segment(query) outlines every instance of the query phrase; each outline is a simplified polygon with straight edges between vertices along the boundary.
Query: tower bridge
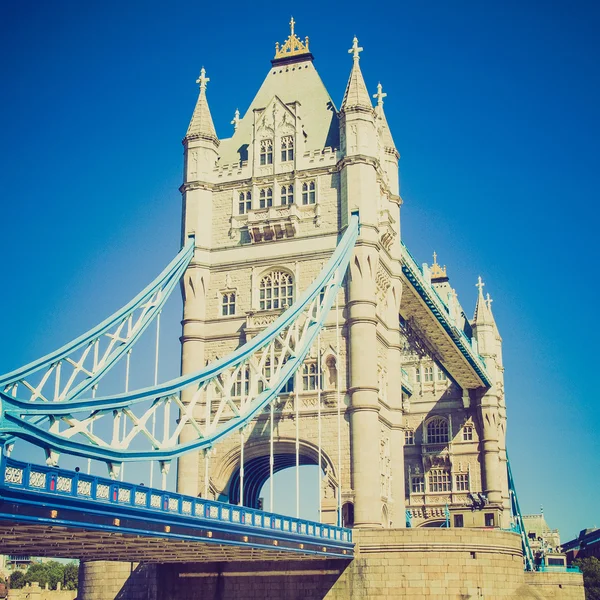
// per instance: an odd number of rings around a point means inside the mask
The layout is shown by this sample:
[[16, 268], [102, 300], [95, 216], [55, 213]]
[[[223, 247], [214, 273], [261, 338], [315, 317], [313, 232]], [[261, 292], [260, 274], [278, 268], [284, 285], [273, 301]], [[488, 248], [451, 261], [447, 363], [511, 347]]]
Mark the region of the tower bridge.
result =
[[[156, 280], [114, 315], [57, 351], [0, 377], [2, 460], [0, 491], [0, 545], [3, 550], [83, 559], [80, 598], [129, 598], [270, 597], [340, 598], [419, 597], [435, 588], [439, 598], [517, 596], [543, 584], [556, 596], [581, 597], [581, 579], [571, 573], [555, 580], [523, 578], [535, 566], [523, 530], [506, 453], [506, 422], [501, 337], [480, 279], [473, 318], [468, 318], [442, 265], [418, 265], [401, 239], [398, 153], [384, 112], [385, 93], [379, 84], [374, 107], [360, 68], [361, 47], [355, 37], [349, 52], [353, 64], [339, 111], [318, 75], [308, 43], [296, 35], [292, 19], [290, 36], [277, 50], [264, 81], [244, 115], [236, 110], [231, 138], [218, 138], [209, 107], [206, 70], [200, 72], [198, 99], [184, 140], [183, 225], [182, 249]], [[183, 293], [182, 375], [168, 382], [158, 382], [160, 311], [179, 282]], [[129, 389], [130, 358], [144, 331], [155, 329], [154, 385], [138, 390]], [[300, 465], [318, 466], [318, 520], [301, 520]], [[296, 467], [294, 518], [275, 505], [273, 475], [287, 467]], [[163, 486], [145, 486], [124, 481], [124, 464], [149, 461], [159, 464]], [[62, 453], [106, 464], [107, 478], [59, 468]], [[125, 362], [124, 392], [104, 395], [103, 379], [116, 364]], [[43, 448], [48, 461], [43, 467], [19, 460], [23, 441]], [[166, 490], [166, 474], [176, 461], [177, 492]], [[265, 482], [271, 481], [267, 513], [258, 504]]]

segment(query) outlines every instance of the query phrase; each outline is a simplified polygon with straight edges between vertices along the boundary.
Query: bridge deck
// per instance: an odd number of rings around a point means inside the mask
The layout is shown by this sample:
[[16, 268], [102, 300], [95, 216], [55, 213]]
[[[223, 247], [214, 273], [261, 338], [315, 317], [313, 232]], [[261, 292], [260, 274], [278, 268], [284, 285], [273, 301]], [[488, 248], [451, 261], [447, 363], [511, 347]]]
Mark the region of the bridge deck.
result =
[[404, 285], [401, 307], [402, 318], [411, 319], [418, 334], [432, 351], [433, 357], [441, 363], [458, 385], [465, 389], [491, 386], [491, 380], [482, 359], [472, 346], [471, 342], [464, 333], [456, 326], [448, 309], [435, 290], [425, 278], [420, 268], [406, 247], [402, 245], [402, 266]]
[[353, 558], [353, 547], [351, 530], [232, 505], [134, 485], [49, 467], [21, 463], [4, 457], [2, 461], [2, 482], [0, 486], [0, 552], [87, 559], [162, 561], [202, 560], [274, 560], [296, 556], [303, 558]]

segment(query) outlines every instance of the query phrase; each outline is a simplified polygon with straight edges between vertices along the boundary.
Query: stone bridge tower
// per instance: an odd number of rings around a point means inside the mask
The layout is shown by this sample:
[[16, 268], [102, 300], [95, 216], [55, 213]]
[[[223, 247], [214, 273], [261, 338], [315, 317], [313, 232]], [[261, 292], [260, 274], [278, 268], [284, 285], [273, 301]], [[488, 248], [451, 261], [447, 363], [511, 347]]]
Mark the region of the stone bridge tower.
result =
[[[276, 51], [269, 70], [252, 103], [242, 117], [236, 110], [231, 137], [218, 139], [206, 96], [207, 79], [204, 68], [198, 80], [200, 94], [184, 141], [183, 236], [195, 235], [196, 253], [183, 281], [184, 309], [181, 368], [187, 373], [233, 351], [270, 323], [309, 285], [332, 253], [354, 210], [360, 213], [361, 231], [349, 272], [321, 336], [321, 342], [283, 392], [275, 409], [273, 472], [297, 464], [319, 464], [318, 414], [322, 424], [321, 462], [323, 469], [321, 500], [324, 521], [335, 522], [341, 506], [345, 524], [361, 527], [405, 527], [407, 511], [414, 524], [440, 524], [449, 509], [457, 515], [469, 513], [471, 492], [487, 492], [496, 507], [496, 523], [509, 496], [502, 474], [504, 419], [502, 384], [470, 391], [456, 383], [451, 366], [417, 321], [403, 311], [403, 291], [406, 286], [400, 231], [399, 157], [383, 110], [385, 94], [379, 84], [373, 107], [360, 67], [360, 48], [356, 37], [349, 52], [352, 64], [347, 87], [338, 111], [315, 69], [308, 41], [297, 37], [292, 19], [290, 36]], [[244, 473], [244, 505], [257, 506], [260, 489], [271, 472], [269, 414], [265, 414], [240, 436], [231, 436], [207, 454], [190, 454], [178, 460], [178, 491], [240, 502], [240, 470]], [[466, 339], [474, 336], [501, 372], [500, 339], [490, 312], [478, 307], [473, 324], [466, 319], [446, 276], [435, 272], [436, 264], [422, 268], [428, 286], [439, 291], [456, 317]], [[248, 384], [241, 375], [239, 389]], [[194, 432], [184, 429], [182, 440]]]

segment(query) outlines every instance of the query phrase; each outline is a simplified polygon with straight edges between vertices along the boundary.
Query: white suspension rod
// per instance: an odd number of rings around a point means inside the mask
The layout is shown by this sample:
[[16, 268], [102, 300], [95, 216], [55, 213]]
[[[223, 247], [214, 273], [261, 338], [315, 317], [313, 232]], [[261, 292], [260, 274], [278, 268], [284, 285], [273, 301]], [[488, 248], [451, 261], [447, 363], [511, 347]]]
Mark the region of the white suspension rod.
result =
[[[128, 350], [126, 356], [126, 363], [125, 386], [125, 393], [128, 393], [129, 389], [130, 368], [130, 364], [131, 350]], [[126, 438], [127, 422], [125, 414], [126, 413], [122, 413], [123, 426], [122, 437], [122, 444], [124, 444]], [[120, 476], [120, 480], [123, 481], [124, 479], [124, 473], [125, 463], [121, 464]]]
[[274, 472], [274, 399], [270, 406], [270, 501], [269, 508], [270, 512], [274, 512], [274, 482], [273, 478]]
[[319, 521], [321, 524], [322, 520], [322, 505], [321, 490], [322, 468], [322, 433], [321, 410], [321, 387], [322, 383], [321, 370], [321, 333], [319, 332], [317, 340], [317, 349], [318, 365], [317, 369], [318, 379], [317, 397], [318, 420], [318, 485], [317, 489], [318, 499]]
[[[299, 469], [299, 398], [297, 381], [295, 381], [294, 389], [295, 403], [296, 438], [295, 441], [296, 467], [296, 518], [300, 518], [300, 498], [299, 500], [300, 492]], [[296, 375], [294, 374], [294, 378], [296, 379]]]
[[[156, 331], [155, 354], [154, 377], [154, 386], [157, 386], [158, 382], [159, 351], [160, 329], [160, 320], [161, 312], [158, 312], [156, 319]], [[152, 437], [155, 437], [156, 419], [156, 411], [153, 412], [152, 419], [152, 425], [151, 427]], [[154, 461], [150, 461], [150, 487], [154, 486], [153, 485], [153, 477], [155, 464]]]
[[241, 460], [240, 467], [240, 491], [239, 506], [244, 506], [244, 432], [242, 427], [240, 431]]
[[208, 500], [209, 480], [209, 469], [210, 453], [211, 449], [205, 449], [204, 452], [205, 471], [204, 484], [204, 498]]
[[[336, 317], [336, 333], [337, 375], [336, 379], [337, 395], [337, 414], [338, 436], [338, 526], [342, 527], [342, 467], [341, 444], [341, 381], [340, 348], [340, 335], [339, 312], [339, 288], [336, 297], [335, 307]], [[338, 271], [336, 277], [340, 276]]]
[[[91, 473], [91, 460], [89, 457], [87, 460], [87, 474], [90, 475]], [[98, 384], [97, 384], [92, 387], [92, 398], [95, 398], [98, 386]], [[92, 421], [91, 420], [89, 428], [90, 434], [93, 434], [93, 426], [94, 422]]]

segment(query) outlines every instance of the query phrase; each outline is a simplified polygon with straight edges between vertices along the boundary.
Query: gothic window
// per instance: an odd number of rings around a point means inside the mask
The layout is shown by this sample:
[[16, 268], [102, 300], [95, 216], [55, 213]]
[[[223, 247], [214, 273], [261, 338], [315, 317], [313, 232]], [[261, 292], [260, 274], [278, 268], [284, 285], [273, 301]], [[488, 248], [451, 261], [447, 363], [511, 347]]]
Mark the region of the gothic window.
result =
[[316, 184], [314, 180], [309, 182], [304, 182], [302, 185], [302, 204], [305, 205], [311, 204], [315, 204], [316, 200]]
[[446, 381], [447, 379], [447, 377], [444, 371], [438, 367], [437, 372], [437, 377], [438, 381]]
[[455, 475], [456, 487], [456, 491], [469, 491], [469, 473], [460, 473]]
[[259, 199], [259, 204], [260, 208], [272, 207], [273, 203], [273, 191], [270, 187], [268, 188], [264, 188], [260, 190]]
[[293, 185], [283, 185], [281, 188], [281, 204], [286, 205], [293, 204], [294, 202]]
[[224, 292], [222, 295], [222, 316], [234, 315], [235, 313], [236, 296], [235, 292]]
[[293, 136], [284, 136], [281, 140], [281, 161], [284, 162], [288, 161], [292, 161], [294, 156], [294, 140]]
[[430, 366], [429, 367], [425, 367], [424, 372], [424, 380], [426, 383], [429, 382], [433, 382], [433, 368], [434, 367]]
[[316, 390], [319, 386], [319, 377], [317, 363], [315, 362], [310, 362], [308, 363], [304, 363], [302, 372], [302, 376], [303, 390], [308, 391]]
[[327, 376], [327, 389], [335, 389], [337, 385], [337, 379], [338, 375], [336, 361], [336, 357], [329, 355], [326, 360]]
[[245, 366], [240, 368], [237, 375], [236, 380], [234, 384], [233, 396], [238, 398], [242, 396], [242, 395], [247, 396], [249, 393], [249, 387], [250, 373], [249, 366]]
[[419, 366], [417, 366], [415, 370], [415, 379], [416, 383], [421, 383], [421, 371]]
[[273, 164], [273, 141], [270, 139], [261, 140], [260, 147], [260, 166]]
[[411, 492], [414, 493], [424, 493], [424, 478], [421, 476], [412, 476], [411, 481]]
[[273, 271], [264, 276], [260, 281], [259, 292], [259, 306], [260, 310], [266, 310], [277, 309], [291, 306], [293, 302], [293, 279], [290, 274], [282, 271]]
[[448, 422], [443, 418], [439, 417], [435, 417], [427, 423], [427, 444], [434, 444], [447, 443], [449, 440]]
[[472, 441], [473, 439], [473, 427], [469, 425], [465, 425], [463, 428], [463, 441]]
[[449, 471], [445, 469], [433, 468], [428, 473], [428, 491], [432, 493], [441, 492], [451, 492], [451, 475]]
[[250, 191], [245, 192], [240, 192], [239, 197], [239, 215], [244, 214], [250, 211], [252, 203], [252, 195]]
[[405, 445], [415, 445], [414, 430], [405, 430]]

